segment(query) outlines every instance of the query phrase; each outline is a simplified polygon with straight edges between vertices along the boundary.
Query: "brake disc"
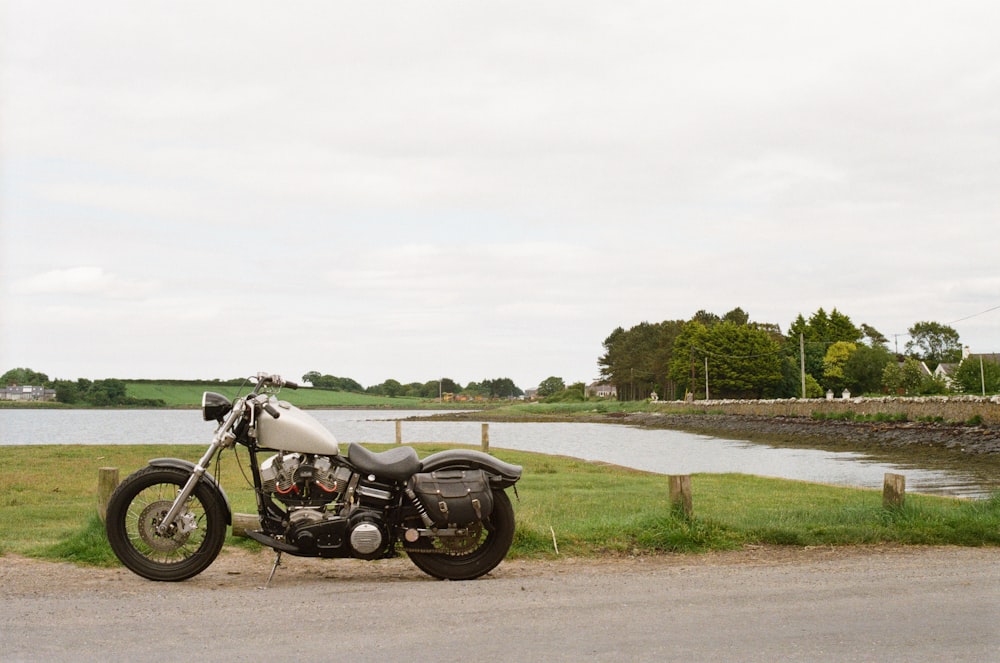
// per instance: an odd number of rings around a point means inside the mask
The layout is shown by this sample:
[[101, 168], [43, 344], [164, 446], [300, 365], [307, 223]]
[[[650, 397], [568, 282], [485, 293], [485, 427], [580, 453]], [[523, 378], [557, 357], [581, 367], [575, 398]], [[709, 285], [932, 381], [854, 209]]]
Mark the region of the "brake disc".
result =
[[186, 543], [195, 527], [193, 514], [187, 511], [180, 513], [166, 535], [162, 535], [157, 532], [157, 528], [169, 511], [173, 503], [172, 501], [160, 500], [149, 504], [140, 514], [138, 522], [138, 532], [143, 541], [156, 552], [167, 553], [175, 551]]

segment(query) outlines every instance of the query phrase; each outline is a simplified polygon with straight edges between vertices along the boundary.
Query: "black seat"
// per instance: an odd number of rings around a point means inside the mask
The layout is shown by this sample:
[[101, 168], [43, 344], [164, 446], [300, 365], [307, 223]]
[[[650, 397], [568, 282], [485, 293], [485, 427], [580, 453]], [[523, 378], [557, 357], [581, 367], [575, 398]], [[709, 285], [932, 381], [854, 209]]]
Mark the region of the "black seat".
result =
[[421, 469], [421, 463], [415, 450], [411, 447], [403, 446], [395, 447], [384, 452], [372, 452], [356, 443], [351, 443], [348, 448], [348, 459], [357, 468], [363, 472], [375, 475], [376, 477], [402, 481], [407, 479]]

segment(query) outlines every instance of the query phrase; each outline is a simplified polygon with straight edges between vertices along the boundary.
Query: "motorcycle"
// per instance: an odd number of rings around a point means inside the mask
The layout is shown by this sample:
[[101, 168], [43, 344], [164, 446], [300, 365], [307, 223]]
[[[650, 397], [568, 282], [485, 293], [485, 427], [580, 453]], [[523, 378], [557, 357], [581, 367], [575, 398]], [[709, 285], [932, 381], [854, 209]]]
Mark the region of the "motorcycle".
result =
[[[413, 447], [401, 446], [375, 453], [353, 442], [342, 456], [335, 436], [312, 416], [276, 396], [282, 388], [295, 389], [297, 385], [276, 375], [259, 373], [249, 394], [232, 400], [209, 390], [202, 395], [202, 419], [218, 423], [210, 446], [197, 463], [175, 458], [157, 458], [124, 479], [111, 495], [106, 510], [106, 531], [113, 553], [130, 571], [153, 581], [182, 581], [203, 572], [218, 556], [233, 516], [229, 501], [209, 468], [214, 457], [239, 444], [249, 449], [249, 466], [257, 504], [259, 528], [247, 530], [246, 535], [277, 552], [267, 583], [272, 579], [284, 553], [301, 557], [380, 559], [396, 556], [400, 547], [420, 570], [439, 579], [470, 580], [490, 572], [506, 557], [515, 532], [514, 510], [505, 489], [519, 481], [523, 469], [476, 450], [450, 449], [419, 459]], [[257, 452], [273, 453], [261, 461]]]

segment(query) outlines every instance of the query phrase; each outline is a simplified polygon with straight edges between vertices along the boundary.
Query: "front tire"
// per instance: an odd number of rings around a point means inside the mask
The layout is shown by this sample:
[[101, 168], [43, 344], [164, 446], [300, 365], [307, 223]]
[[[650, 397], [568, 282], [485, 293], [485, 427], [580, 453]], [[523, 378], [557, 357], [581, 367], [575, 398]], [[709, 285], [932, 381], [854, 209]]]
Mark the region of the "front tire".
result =
[[[479, 542], [471, 551], [455, 553], [448, 552], [449, 540], [445, 538], [437, 539], [422, 538], [414, 543], [403, 543], [412, 562], [420, 569], [429, 575], [440, 579], [457, 580], [469, 580], [477, 578], [493, 570], [505, 557], [513, 541], [515, 529], [515, 521], [513, 508], [508, 496], [503, 490], [493, 490], [493, 509], [490, 517], [483, 522], [479, 535]], [[415, 552], [433, 547], [440, 552]]]
[[133, 473], [118, 486], [109, 500], [106, 519], [106, 531], [111, 548], [122, 564], [138, 575], [154, 581], [181, 581], [198, 574], [210, 565], [220, 552], [226, 536], [226, 504], [218, 491], [206, 481], [200, 481], [168, 533], [162, 536], [156, 532], [156, 527], [170, 508], [179, 491], [190, 477], [190, 473], [182, 470], [151, 466]]

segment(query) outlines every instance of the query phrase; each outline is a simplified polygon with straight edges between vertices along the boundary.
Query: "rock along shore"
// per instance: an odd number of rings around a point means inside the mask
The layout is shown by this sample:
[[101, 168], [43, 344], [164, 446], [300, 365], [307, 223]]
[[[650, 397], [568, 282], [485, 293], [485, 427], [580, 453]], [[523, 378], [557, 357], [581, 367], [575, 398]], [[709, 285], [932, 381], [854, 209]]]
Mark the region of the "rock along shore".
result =
[[841, 446], [855, 448], [871, 448], [936, 447], [971, 454], [1000, 454], [1000, 426], [913, 422], [860, 422], [800, 417], [720, 414], [636, 413], [610, 418], [621, 423], [654, 428], [669, 428], [722, 437], [750, 440], [779, 440], [785, 443], [808, 446], [817, 441], [824, 446]]

